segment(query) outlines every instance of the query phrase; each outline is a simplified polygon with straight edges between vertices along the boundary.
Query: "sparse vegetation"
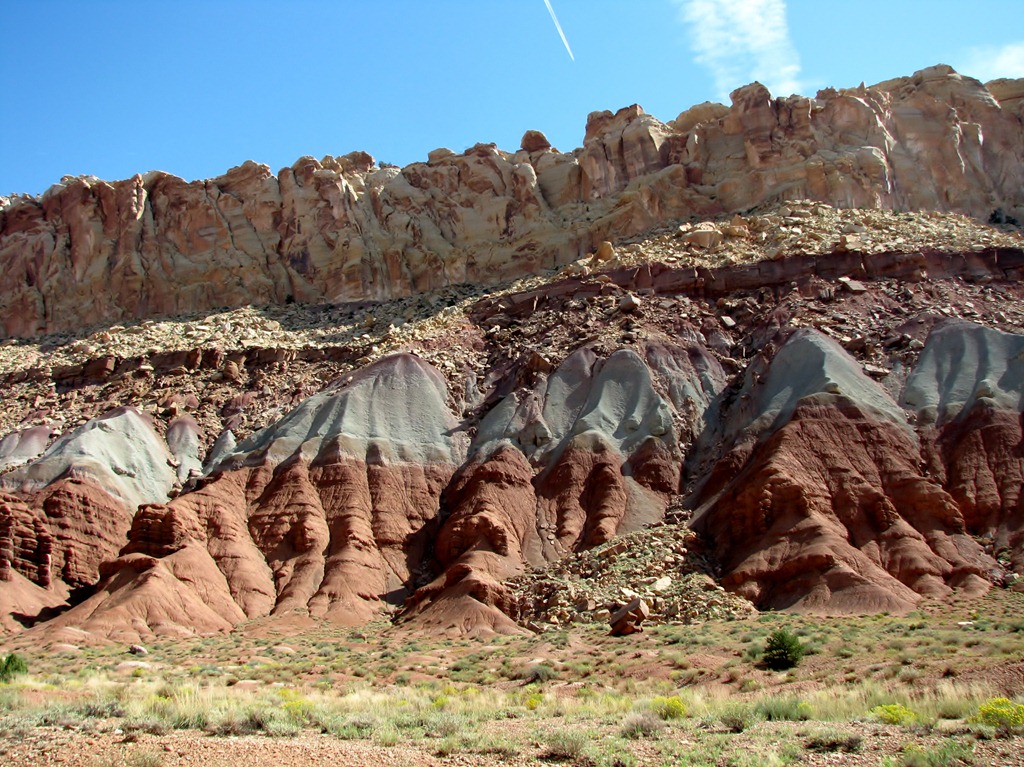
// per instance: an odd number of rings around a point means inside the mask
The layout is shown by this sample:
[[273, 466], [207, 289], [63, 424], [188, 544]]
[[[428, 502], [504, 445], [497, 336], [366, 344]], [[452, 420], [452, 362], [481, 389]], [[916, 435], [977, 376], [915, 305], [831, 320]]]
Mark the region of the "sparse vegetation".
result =
[[[1000, 763], [992, 756], [999, 747], [1017, 747], [1024, 734], [1016, 722], [1024, 701], [1003, 698], [978, 675], [993, 663], [991, 653], [1000, 648], [997, 663], [1012, 662], [1024, 652], [1024, 638], [1010, 619], [1024, 609], [1024, 596], [1001, 591], [983, 603], [990, 620], [959, 626], [972, 615], [948, 612], [819, 620], [793, 615], [762, 614], [754, 620], [652, 626], [644, 634], [624, 639], [610, 637], [600, 625], [529, 637], [495, 637], [482, 649], [481, 640], [417, 638], [414, 648], [385, 624], [358, 630], [327, 628], [286, 639], [294, 654], [274, 654], [282, 638], [248, 638], [242, 635], [150, 643], [150, 669], [140, 676], [119, 671], [124, 649], [112, 646], [83, 647], [79, 653], [36, 655], [32, 648], [16, 648], [35, 672], [19, 674], [0, 688], [0, 740], [21, 743], [43, 726], [102, 740], [118, 730], [119, 755], [111, 762], [123, 767], [129, 753], [143, 753], [152, 738], [251, 736], [271, 748], [286, 748], [292, 738], [323, 738], [327, 748], [357, 741], [360, 748], [411, 749], [438, 756], [459, 755], [490, 766], [512, 755], [590, 767], [627, 767], [638, 764], [755, 767], [813, 762], [815, 753], [840, 755], [865, 751], [867, 733], [892, 728], [886, 751], [871, 759], [893, 767]], [[769, 670], [748, 647], [762, 646], [780, 629], [817, 651], [804, 657], [797, 674]], [[885, 671], [915, 669], [915, 679]], [[917, 746], [900, 750], [910, 737]]]
[[916, 722], [918, 718], [916, 714], [907, 707], [901, 704], [887, 704], [877, 706], [871, 709], [870, 713], [880, 721], [886, 724], [902, 726]]
[[661, 720], [674, 720], [684, 718], [688, 712], [687, 706], [677, 694], [672, 696], [658, 696], [653, 699], [651, 703], [651, 709]]
[[9, 683], [14, 677], [28, 672], [28, 668], [27, 664], [23, 658], [15, 653], [9, 654], [0, 661], [0, 683]]
[[860, 752], [863, 742], [863, 737], [857, 734], [846, 733], [835, 729], [829, 729], [810, 735], [805, 743], [806, 750], [832, 753], [836, 752], [855, 753]]
[[798, 665], [804, 656], [806, 650], [796, 635], [786, 629], [779, 629], [771, 634], [767, 639], [762, 656], [762, 663], [769, 669], [778, 671], [792, 668]]
[[555, 670], [548, 665], [543, 663], [529, 663], [515, 674], [514, 678], [522, 681], [526, 684], [536, 683], [549, 681], [556, 678], [557, 674]]
[[584, 754], [587, 748], [589, 740], [589, 734], [585, 732], [576, 730], [558, 730], [548, 734], [545, 739], [546, 748], [545, 757], [552, 760], [573, 761], [580, 759]]
[[658, 735], [664, 727], [663, 720], [650, 712], [644, 712], [630, 715], [623, 724], [620, 733], [624, 738], [631, 739], [649, 738]]
[[1015, 703], [1004, 697], [996, 697], [988, 700], [980, 706], [977, 712], [971, 719], [972, 721], [996, 728], [1009, 729], [1013, 728], [1024, 727], [1024, 704]]
[[730, 703], [723, 707], [718, 717], [720, 724], [729, 731], [735, 733], [740, 733], [749, 728], [757, 721], [756, 712], [752, 707], [744, 703], [735, 702]]
[[763, 700], [757, 704], [755, 711], [762, 718], [769, 721], [805, 721], [812, 718], [812, 711], [810, 705], [804, 701], [798, 699], [782, 697], [773, 698]]
[[935, 747], [927, 747], [912, 743], [905, 745], [899, 755], [883, 759], [883, 767], [966, 767], [975, 764], [973, 753], [973, 747], [968, 743], [958, 741], [948, 740]]

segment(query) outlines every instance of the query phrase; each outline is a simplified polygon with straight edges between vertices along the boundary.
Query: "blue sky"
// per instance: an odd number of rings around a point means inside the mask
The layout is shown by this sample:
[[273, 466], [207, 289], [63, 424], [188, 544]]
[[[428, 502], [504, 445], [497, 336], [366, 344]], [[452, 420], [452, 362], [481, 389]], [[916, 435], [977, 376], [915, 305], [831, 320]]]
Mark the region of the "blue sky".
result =
[[999, 76], [1024, 77], [1024, 24], [1019, 3], [1009, 0], [732, 0], [550, 0], [576, 60], [571, 59], [542, 0], [93, 0], [5, 0], [0, 18], [0, 55], [3, 61], [0, 113], [5, 128], [0, 147], [0, 193], [40, 193], [64, 175], [89, 174], [112, 180], [157, 168], [190, 179], [212, 177], [250, 158], [278, 169], [301, 157], [366, 150], [379, 160], [402, 165], [426, 159], [428, 151], [443, 146], [459, 151], [481, 141], [514, 151], [525, 129], [540, 129], [563, 152], [581, 145], [588, 112], [637, 104], [664, 121], [702, 100], [725, 101], [733, 88], [759, 78], [777, 95], [876, 82], [942, 62], [983, 80]]

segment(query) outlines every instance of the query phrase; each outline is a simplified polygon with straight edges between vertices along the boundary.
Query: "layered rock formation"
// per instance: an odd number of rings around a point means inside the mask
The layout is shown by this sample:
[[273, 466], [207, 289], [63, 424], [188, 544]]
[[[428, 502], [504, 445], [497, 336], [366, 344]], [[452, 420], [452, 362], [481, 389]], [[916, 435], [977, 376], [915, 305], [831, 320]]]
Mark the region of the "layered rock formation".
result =
[[7, 614], [18, 613], [29, 619], [39, 614], [40, 605], [50, 608], [63, 602], [70, 590], [88, 588], [98, 582], [102, 564], [114, 558], [125, 543], [138, 504], [166, 501], [175, 486], [174, 458], [148, 419], [132, 408], [120, 408], [89, 422], [58, 439], [38, 459], [5, 475], [0, 482], [0, 581], [8, 584], [27, 581], [49, 592], [47, 597], [23, 586], [11, 592], [21, 595], [8, 606]]
[[[620, 350], [602, 361], [589, 349], [582, 349], [569, 356], [558, 369], [528, 369], [532, 381], [503, 398], [480, 423], [471, 459], [447, 489], [444, 502], [450, 513], [438, 535], [434, 554], [443, 574], [418, 592], [410, 611], [417, 625], [445, 629], [483, 623], [490, 628], [507, 628], [514, 603], [501, 582], [522, 572], [524, 566], [540, 566], [662, 518], [668, 499], [676, 491], [680, 455], [674, 431], [672, 405], [654, 389], [652, 369], [634, 350]], [[702, 384], [678, 370], [674, 370], [680, 386]], [[658, 359], [677, 360], [669, 351]]]
[[51, 630], [74, 625], [102, 635], [129, 638], [226, 629], [242, 620], [298, 610], [347, 624], [361, 624], [375, 615], [385, 601], [398, 602], [406, 595], [424, 563], [425, 552], [435, 530], [441, 492], [464, 457], [465, 447], [448, 406], [446, 382], [435, 370], [412, 356], [392, 357], [358, 373], [336, 389], [313, 396], [287, 416], [224, 453], [195, 489], [164, 505], [145, 505], [137, 513], [121, 556], [104, 567], [104, 583], [99, 592], [52, 623]]
[[[697, 522], [713, 539], [726, 574], [723, 582], [765, 608], [824, 608], [830, 611], [907, 610], [922, 596], [946, 596], [952, 587], [984, 592], [993, 562], [970, 536], [962, 510], [939, 481], [921, 473], [921, 453], [912, 427], [894, 401], [861, 371], [860, 366], [834, 342], [812, 331], [798, 331], [786, 340], [769, 364], [750, 366], [738, 403], [725, 426], [725, 441], [732, 446], [704, 483], [699, 496], [709, 498]], [[955, 357], [945, 357], [943, 365], [956, 365]]]
[[951, 323], [934, 330], [903, 394], [903, 404], [916, 412], [927, 446], [928, 470], [945, 485], [961, 511], [966, 528], [981, 539], [1001, 563], [1010, 565], [1015, 572], [1024, 570], [1024, 462], [1022, 424], [1024, 409], [1024, 337], [966, 324]]
[[[253, 618], [295, 616], [355, 624], [390, 615], [410, 629], [455, 634], [524, 630], [515, 620], [595, 620], [644, 593], [673, 594], [672, 616], [711, 614], [679, 606], [694, 595], [729, 588], [728, 615], [744, 615], [743, 604], [834, 613], [911, 610], [923, 600], [1011, 585], [1024, 576], [1024, 366], [1024, 240], [1009, 220], [1021, 212], [1021, 99], [1015, 83], [980, 84], [940, 68], [873, 87], [775, 101], [757, 84], [735, 92], [733, 106], [701, 105], [665, 125], [635, 108], [590, 116], [584, 148], [566, 156], [533, 131], [515, 155], [481, 145], [461, 155], [437, 150], [426, 164], [376, 170], [368, 156], [301, 162], [277, 176], [251, 164], [199, 185], [156, 174], [112, 185], [85, 179], [69, 180], [40, 199], [4, 203], [0, 320], [13, 335], [106, 320], [95, 333], [0, 348], [5, 399], [0, 465], [0, 628], [44, 640], [102, 637], [125, 641], [231, 630]], [[616, 590], [582, 588], [660, 524], [657, 578]], [[411, 294], [387, 304], [265, 309], [123, 327], [114, 320], [238, 303], [381, 299]], [[958, 210], [1002, 222], [1001, 228], [950, 216], [836, 210], [812, 200], [855, 206]], [[693, 213], [719, 214], [779, 198], [786, 205], [622, 240]], [[480, 286], [418, 293], [465, 280], [487, 283], [571, 261], [563, 271], [490, 293]], [[573, 559], [577, 590], [605, 598], [553, 602], [558, 564]], [[671, 619], [655, 599], [650, 620]]]
[[112, 184], [93, 178], [66, 179], [38, 198], [7, 199], [0, 205], [0, 330], [8, 336], [27, 336], [105, 322], [260, 303], [380, 300], [464, 282], [491, 283], [573, 261], [605, 240], [627, 237], [682, 218], [745, 210], [773, 200], [809, 198], [840, 205], [957, 211], [985, 218], [997, 208], [1020, 219], [1024, 163], [1019, 88], [1000, 80], [991, 89], [942, 65], [868, 88], [820, 91], [815, 98], [774, 98], [758, 83], [735, 91], [731, 106], [700, 104], [666, 125], [635, 107], [589, 115], [583, 148], [562, 154], [532, 131], [516, 153], [481, 144], [458, 155], [443, 149], [406, 168], [379, 168], [363, 152], [319, 161], [306, 157], [274, 176], [266, 166], [248, 163], [208, 181], [187, 182], [157, 171]]
[[[414, 356], [389, 357], [311, 398], [279, 421], [227, 450], [198, 482], [168, 504], [142, 504], [117, 558], [107, 549], [97, 593], [42, 627], [51, 638], [71, 629], [125, 641], [228, 629], [247, 619], [295, 612], [355, 625], [403, 605], [402, 619], [412, 629], [455, 634], [519, 630], [512, 619], [524, 611], [507, 580], [660, 521], [686, 484], [696, 527], [718, 559], [724, 585], [762, 608], [793, 608], [831, 613], [911, 610], [922, 598], [982, 592], [1021, 566], [1020, 439], [1023, 335], [1010, 335], [967, 322], [937, 323], [900, 396], [903, 407], [842, 347], [819, 331], [782, 329], [739, 376], [730, 376], [705, 341], [671, 345], [653, 342], [603, 355], [584, 345], [555, 368], [526, 360], [503, 386], [512, 389], [480, 419], [473, 442], [453, 413], [443, 376]], [[30, 531], [32, 501], [6, 502], [7, 540], [21, 543], [13, 570], [45, 589], [53, 584], [30, 563], [50, 560], [24, 548], [28, 540], [59, 550], [45, 530]], [[62, 583], [84, 586], [90, 579], [65, 576]]]

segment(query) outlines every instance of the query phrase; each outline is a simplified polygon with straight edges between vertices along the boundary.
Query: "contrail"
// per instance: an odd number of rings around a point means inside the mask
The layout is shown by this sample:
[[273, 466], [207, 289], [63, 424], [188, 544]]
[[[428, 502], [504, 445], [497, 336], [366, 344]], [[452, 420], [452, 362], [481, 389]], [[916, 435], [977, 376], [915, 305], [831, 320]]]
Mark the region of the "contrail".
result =
[[574, 56], [566, 36], [551, 4], [550, 0], [544, 0], [546, 6], [564, 45], [572, 61], [575, 61]]

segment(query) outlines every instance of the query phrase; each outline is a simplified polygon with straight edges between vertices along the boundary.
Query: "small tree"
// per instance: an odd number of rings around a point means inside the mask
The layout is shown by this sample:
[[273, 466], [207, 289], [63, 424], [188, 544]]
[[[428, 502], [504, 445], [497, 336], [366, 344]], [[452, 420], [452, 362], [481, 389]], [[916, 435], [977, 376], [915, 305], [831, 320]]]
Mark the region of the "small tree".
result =
[[767, 640], [762, 658], [764, 665], [771, 670], [784, 670], [795, 667], [805, 655], [805, 649], [795, 634], [784, 629], [779, 629], [771, 634]]
[[8, 683], [14, 676], [27, 673], [28, 669], [26, 662], [17, 654], [11, 653], [4, 658], [0, 663], [0, 683]]

